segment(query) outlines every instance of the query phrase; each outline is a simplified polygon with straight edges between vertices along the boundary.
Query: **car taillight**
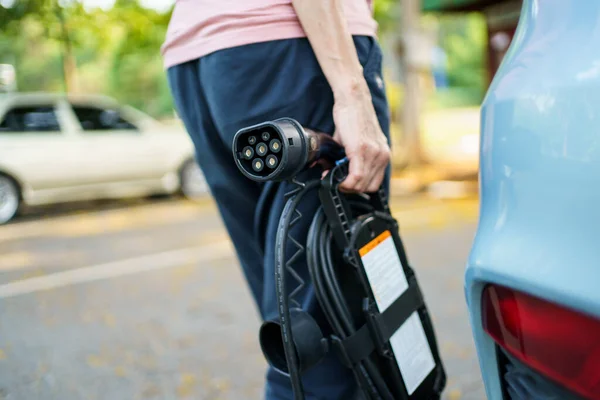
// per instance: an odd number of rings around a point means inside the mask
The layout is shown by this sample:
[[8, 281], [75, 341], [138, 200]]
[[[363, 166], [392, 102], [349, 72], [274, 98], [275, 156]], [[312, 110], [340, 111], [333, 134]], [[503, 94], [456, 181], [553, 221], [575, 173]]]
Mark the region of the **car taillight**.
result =
[[600, 320], [591, 317], [569, 309], [508, 288], [489, 284], [483, 291], [482, 300], [482, 310], [483, 328], [494, 340], [499, 345], [515, 357], [533, 369], [587, 399], [594, 400], [600, 399]]

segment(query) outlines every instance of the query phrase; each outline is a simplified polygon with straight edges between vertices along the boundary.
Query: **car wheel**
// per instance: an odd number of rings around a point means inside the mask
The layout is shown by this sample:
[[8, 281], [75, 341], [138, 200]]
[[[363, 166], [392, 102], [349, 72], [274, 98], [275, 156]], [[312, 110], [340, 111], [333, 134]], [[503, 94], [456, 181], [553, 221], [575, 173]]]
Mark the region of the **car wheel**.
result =
[[20, 204], [20, 199], [19, 188], [13, 180], [4, 175], [0, 175], [0, 225], [8, 222], [16, 215], [19, 210]]
[[195, 161], [189, 160], [182, 166], [180, 174], [181, 184], [181, 193], [187, 198], [193, 200], [204, 198], [210, 193], [208, 185], [201, 169]]

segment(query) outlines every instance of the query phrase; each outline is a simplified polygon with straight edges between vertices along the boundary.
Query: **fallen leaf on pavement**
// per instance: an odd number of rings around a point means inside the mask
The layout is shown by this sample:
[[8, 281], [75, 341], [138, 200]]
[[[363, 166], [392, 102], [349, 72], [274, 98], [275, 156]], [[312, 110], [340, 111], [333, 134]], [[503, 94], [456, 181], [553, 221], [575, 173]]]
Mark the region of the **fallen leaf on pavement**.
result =
[[100, 356], [92, 354], [87, 357], [86, 361], [89, 366], [94, 367], [100, 367], [105, 365], [107, 363]]
[[124, 377], [126, 376], [126, 372], [125, 368], [121, 366], [118, 366], [114, 368], [114, 372], [116, 376], [120, 377]]
[[187, 373], [182, 375], [180, 379], [180, 383], [177, 390], [178, 397], [185, 397], [189, 396], [193, 393], [197, 380], [194, 374]]
[[450, 391], [449, 396], [449, 400], [457, 400], [461, 399], [462, 395], [460, 389], [454, 389]]

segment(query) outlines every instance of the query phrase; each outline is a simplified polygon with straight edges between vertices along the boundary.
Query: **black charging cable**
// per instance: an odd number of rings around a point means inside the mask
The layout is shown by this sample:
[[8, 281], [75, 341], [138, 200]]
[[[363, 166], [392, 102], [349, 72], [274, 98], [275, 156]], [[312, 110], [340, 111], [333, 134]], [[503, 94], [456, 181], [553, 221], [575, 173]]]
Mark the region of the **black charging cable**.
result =
[[[300, 377], [299, 362], [294, 344], [293, 330], [290, 321], [290, 306], [300, 308], [300, 304], [295, 300], [295, 296], [306, 286], [304, 280], [294, 271], [293, 263], [306, 253], [309, 272], [318, 301], [334, 331], [338, 333], [342, 341], [356, 332], [351, 313], [335, 276], [334, 266], [336, 262], [333, 255], [341, 251], [335, 248], [333, 237], [322, 207], [319, 208], [312, 221], [307, 238], [306, 247], [289, 234], [290, 229], [304, 216], [296, 209], [305, 194], [321, 186], [321, 180], [315, 180], [304, 183], [292, 180], [296, 187], [286, 195], [288, 199], [281, 217], [276, 242], [276, 285], [278, 300], [280, 306], [282, 335], [287, 364], [295, 400], [305, 399]], [[361, 390], [369, 399], [393, 400], [394, 398], [372, 360], [367, 359], [360, 362], [352, 371]], [[372, 206], [366, 202], [356, 200], [350, 203], [355, 212], [362, 214], [375, 212]], [[286, 297], [285, 272], [296, 279], [297, 285]], [[286, 240], [290, 240], [297, 249], [293, 256], [288, 259], [285, 251]], [[334, 168], [344, 168], [347, 164], [347, 160], [343, 160]]]
[[[352, 316], [337, 279], [335, 269], [336, 262], [334, 254], [339, 254], [339, 249], [336, 248], [331, 230], [324, 213], [323, 208], [319, 208], [313, 220], [307, 238], [307, 260], [309, 271], [315, 290], [316, 295], [330, 324], [341, 340], [345, 339], [356, 333]], [[360, 362], [353, 370], [356, 379], [362, 391], [372, 399], [394, 400], [392, 395], [372, 360], [367, 359]], [[374, 211], [370, 206], [360, 202], [354, 202], [350, 204], [355, 211], [369, 213]]]
[[[279, 308], [279, 312], [284, 350], [292, 387], [295, 399], [304, 399], [304, 392], [298, 367], [299, 363], [294, 345], [294, 340], [290, 318], [290, 304], [301, 310], [301, 306], [294, 296], [305, 288], [305, 282], [293, 268], [293, 263], [305, 253], [305, 247], [290, 235], [289, 230], [299, 222], [303, 215], [297, 208], [304, 195], [320, 185], [320, 181], [316, 180], [307, 183], [303, 183], [293, 180], [292, 182], [298, 187], [286, 194], [287, 200], [280, 219], [276, 239], [276, 253], [275, 274], [276, 292]], [[287, 295], [285, 279], [285, 271], [297, 281], [297, 286]], [[297, 250], [292, 257], [286, 259], [286, 243], [288, 239], [296, 246]]]

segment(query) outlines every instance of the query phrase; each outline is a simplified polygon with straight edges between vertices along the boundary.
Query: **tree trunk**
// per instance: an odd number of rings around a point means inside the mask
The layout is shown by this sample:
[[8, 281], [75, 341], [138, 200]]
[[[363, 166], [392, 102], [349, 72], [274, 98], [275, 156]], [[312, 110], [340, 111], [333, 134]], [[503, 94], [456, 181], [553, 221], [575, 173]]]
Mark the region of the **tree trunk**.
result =
[[425, 159], [423, 153], [421, 143], [421, 129], [420, 125], [421, 105], [422, 99], [419, 81], [419, 66], [415, 64], [416, 39], [420, 33], [419, 24], [421, 0], [402, 0], [402, 7], [401, 14], [403, 35], [403, 66], [405, 90], [402, 113], [404, 142], [406, 147], [408, 162], [411, 167], [419, 166], [425, 163]]
[[76, 71], [76, 61], [74, 57], [71, 40], [65, 19], [62, 7], [57, 4], [57, 16], [61, 25], [61, 30], [62, 58], [63, 70], [64, 86], [65, 92], [77, 92]]

